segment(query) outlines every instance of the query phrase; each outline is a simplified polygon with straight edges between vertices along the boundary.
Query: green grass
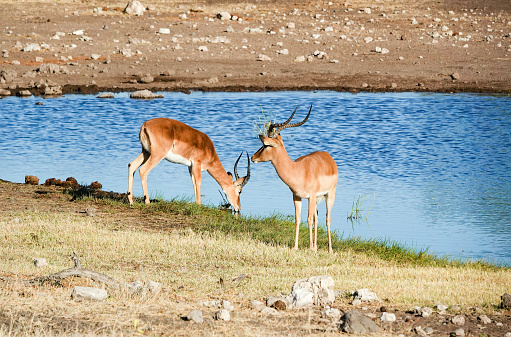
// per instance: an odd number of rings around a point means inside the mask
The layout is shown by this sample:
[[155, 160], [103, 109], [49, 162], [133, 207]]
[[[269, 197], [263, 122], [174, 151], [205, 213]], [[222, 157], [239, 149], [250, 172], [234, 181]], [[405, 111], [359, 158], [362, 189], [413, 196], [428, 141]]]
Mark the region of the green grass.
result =
[[[202, 205], [197, 205], [189, 200], [175, 199], [170, 201], [159, 201], [146, 205], [142, 203], [135, 203], [133, 207], [137, 207], [144, 212], [153, 213], [171, 213], [194, 217], [190, 227], [199, 232], [215, 232], [233, 235], [247, 235], [251, 238], [272, 245], [283, 245], [289, 247], [294, 247], [295, 226], [294, 217], [276, 213], [265, 216], [243, 216], [239, 218], [234, 217], [230, 212]], [[348, 250], [380, 258], [384, 260], [419, 266], [462, 266], [471, 265], [478, 268], [489, 269], [507, 268], [509, 267], [487, 263], [483, 261], [464, 261], [446, 256], [442, 257], [431, 253], [426, 249], [419, 250], [391, 240], [381, 239], [366, 239], [358, 237], [344, 237], [334, 232], [332, 236], [332, 246], [334, 251]], [[300, 229], [299, 242], [300, 249], [307, 249], [309, 242], [309, 232], [306, 224], [302, 224]], [[328, 245], [327, 229], [321, 226], [318, 229], [318, 248], [326, 250]], [[128, 207], [127, 202], [123, 202]]]

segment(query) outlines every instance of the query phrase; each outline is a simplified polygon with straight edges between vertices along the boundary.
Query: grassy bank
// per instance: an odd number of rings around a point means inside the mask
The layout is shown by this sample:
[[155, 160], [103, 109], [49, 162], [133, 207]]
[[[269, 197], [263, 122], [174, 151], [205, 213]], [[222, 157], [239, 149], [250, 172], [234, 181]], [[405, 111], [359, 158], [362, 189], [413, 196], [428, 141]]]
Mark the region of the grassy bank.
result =
[[[183, 296], [198, 297], [219, 297], [243, 292], [245, 299], [261, 299], [266, 295], [288, 294], [295, 280], [314, 275], [329, 275], [333, 277], [341, 300], [348, 302], [348, 298], [342, 295], [360, 288], [369, 288], [389, 304], [402, 307], [442, 303], [493, 308], [499, 304], [499, 297], [510, 289], [511, 270], [482, 263], [468, 263], [454, 262], [422, 252], [416, 252], [392, 243], [357, 239], [344, 240], [335, 235], [333, 243], [335, 254], [327, 254], [326, 233], [320, 230], [320, 251], [312, 252], [307, 249], [293, 250], [294, 226], [292, 220], [277, 215], [264, 218], [235, 218], [229, 213], [182, 201], [156, 202], [148, 206], [137, 202], [131, 211], [139, 210], [143, 216], [156, 215], [164, 217], [169, 214], [181, 214], [190, 220], [188, 226], [166, 230], [143, 230], [132, 227], [128, 223], [111, 222], [108, 215], [122, 209], [131, 210], [124, 202], [103, 199], [95, 201], [102, 207], [102, 216], [86, 217], [80, 214], [24, 212], [8, 219], [2, 219], [0, 225], [0, 270], [15, 274], [51, 273], [70, 267], [69, 255], [73, 250], [78, 252], [85, 267], [125, 281], [140, 279], [157, 281]], [[44, 270], [34, 270], [32, 259], [44, 256], [51, 264]], [[308, 231], [302, 230], [300, 247], [308, 246]], [[240, 284], [230, 281], [243, 274], [249, 276]]]

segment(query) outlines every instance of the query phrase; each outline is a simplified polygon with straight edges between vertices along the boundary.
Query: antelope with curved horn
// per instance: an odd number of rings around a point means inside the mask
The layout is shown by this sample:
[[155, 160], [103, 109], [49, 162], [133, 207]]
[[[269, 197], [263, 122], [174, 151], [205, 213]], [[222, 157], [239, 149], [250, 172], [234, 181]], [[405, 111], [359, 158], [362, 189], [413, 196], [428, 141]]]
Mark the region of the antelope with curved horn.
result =
[[164, 158], [170, 162], [187, 165], [193, 183], [196, 203], [201, 205], [201, 196], [200, 192], [201, 182], [201, 171], [207, 171], [220, 185], [236, 215], [240, 214], [240, 196], [242, 189], [250, 179], [250, 160], [247, 152], [248, 167], [246, 176], [240, 178], [236, 169], [243, 152], [239, 156], [234, 167], [235, 178], [234, 182], [231, 173], [225, 171], [215, 149], [213, 142], [206, 134], [179, 121], [166, 118], [156, 118], [144, 122], [140, 130], [139, 137], [142, 147], [142, 153], [129, 164], [128, 198], [131, 205], [133, 202], [133, 180], [135, 171], [139, 168], [145, 203], [150, 203], [147, 187], [147, 177], [149, 172]]
[[[321, 151], [314, 152], [298, 158], [295, 161], [291, 160], [285, 148], [280, 132], [284, 129], [303, 125], [309, 118], [312, 108], [312, 104], [308, 114], [302, 122], [289, 124], [298, 108], [297, 107], [287, 121], [280, 123], [271, 123], [266, 136], [262, 133], [259, 137], [263, 145], [251, 158], [254, 163], [270, 161], [273, 165], [279, 177], [292, 191], [295, 209], [296, 228], [294, 249], [298, 249], [298, 240], [302, 201], [302, 197], [309, 200], [307, 221], [309, 229], [310, 249], [317, 250], [317, 226], [318, 222], [317, 209], [317, 203], [325, 198], [326, 203], [326, 223], [328, 235], [329, 252], [332, 252], [331, 235], [331, 210], [333, 206], [338, 178], [338, 167], [329, 153]], [[314, 241], [312, 230], [314, 226]]]

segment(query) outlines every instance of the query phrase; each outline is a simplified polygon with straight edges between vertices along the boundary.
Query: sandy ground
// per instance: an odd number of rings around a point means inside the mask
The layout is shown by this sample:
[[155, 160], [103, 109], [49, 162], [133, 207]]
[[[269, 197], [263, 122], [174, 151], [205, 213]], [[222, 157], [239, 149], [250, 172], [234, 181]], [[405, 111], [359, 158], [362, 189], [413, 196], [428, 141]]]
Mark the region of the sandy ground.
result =
[[[506, 0], [414, 0], [287, 1], [141, 1], [147, 10], [140, 16], [122, 13], [128, 1], [24, 1], [0, 0], [0, 12], [4, 13], [0, 33], [0, 87], [14, 95], [27, 88], [32, 94], [113, 92], [146, 89], [154, 91], [242, 91], [285, 90], [394, 91], [479, 92], [510, 93], [511, 86], [511, 2]], [[219, 19], [221, 11], [233, 16], [228, 20]]]

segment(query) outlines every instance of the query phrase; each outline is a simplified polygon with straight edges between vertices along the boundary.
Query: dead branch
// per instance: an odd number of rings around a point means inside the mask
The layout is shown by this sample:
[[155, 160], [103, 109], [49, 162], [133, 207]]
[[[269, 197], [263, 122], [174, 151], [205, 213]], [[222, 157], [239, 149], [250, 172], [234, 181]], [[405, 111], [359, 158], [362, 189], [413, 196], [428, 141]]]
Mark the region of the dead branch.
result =
[[74, 262], [74, 267], [46, 276], [33, 278], [26, 280], [18, 280], [6, 277], [0, 277], [0, 280], [11, 282], [21, 282], [28, 283], [32, 285], [43, 285], [47, 284], [54, 285], [61, 285], [61, 281], [69, 277], [75, 277], [88, 278], [100, 283], [102, 283], [111, 288], [119, 289], [123, 284], [108, 276], [94, 271], [81, 268], [81, 264], [77, 255], [74, 251], [71, 258]]

